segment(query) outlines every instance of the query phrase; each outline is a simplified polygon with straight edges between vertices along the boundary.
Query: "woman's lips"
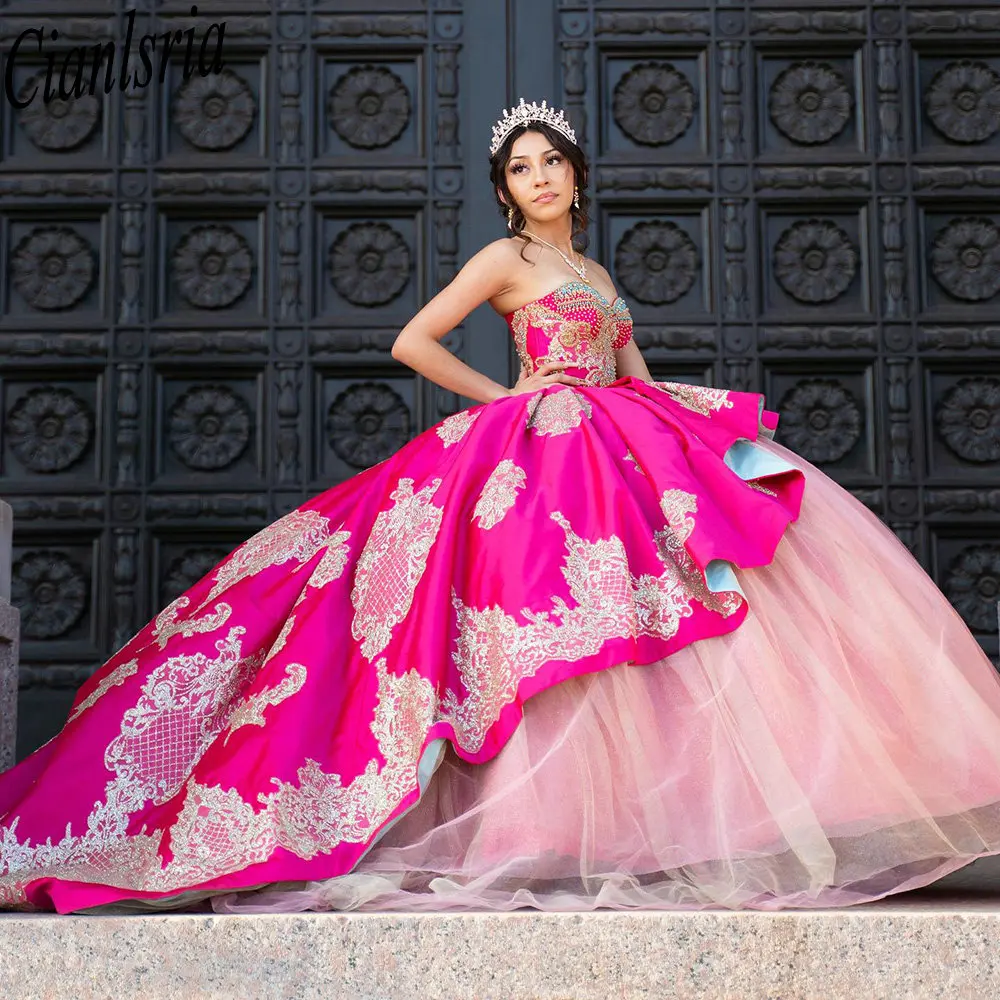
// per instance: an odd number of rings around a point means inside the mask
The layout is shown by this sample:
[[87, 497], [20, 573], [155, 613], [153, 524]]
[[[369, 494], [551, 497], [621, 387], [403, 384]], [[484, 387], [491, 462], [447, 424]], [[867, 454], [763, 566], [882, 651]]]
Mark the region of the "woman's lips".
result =
[[547, 203], [552, 201], [556, 199], [557, 195], [553, 193], [548, 193], [543, 195], [542, 195], [535, 199], [535, 203]]

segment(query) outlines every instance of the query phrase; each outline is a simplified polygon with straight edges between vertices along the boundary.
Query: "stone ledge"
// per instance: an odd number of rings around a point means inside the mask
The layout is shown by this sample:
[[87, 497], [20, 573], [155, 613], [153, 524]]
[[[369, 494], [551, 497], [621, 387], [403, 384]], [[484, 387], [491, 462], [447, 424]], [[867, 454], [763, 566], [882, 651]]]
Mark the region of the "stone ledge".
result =
[[0, 599], [9, 602], [11, 594], [13, 515], [12, 509], [9, 504], [0, 499]]
[[0, 772], [14, 765], [16, 745], [20, 611], [0, 597]]
[[509, 914], [338, 915], [326, 914], [248, 916], [170, 915], [68, 917], [0, 915], [4, 960], [0, 969], [0, 996], [61, 998], [156, 997], [160, 1000], [235, 997], [340, 1000], [603, 1000], [634, 997], [661, 1000], [866, 1000], [874, 998], [973, 1000], [1000, 995], [1000, 898], [916, 893], [842, 910], [790, 911], [775, 914], [716, 912], [549, 914], [525, 911]]
[[0, 499], [0, 771], [5, 770], [14, 764], [15, 754], [18, 682], [20, 611], [9, 603], [11, 591], [12, 523], [12, 508]]

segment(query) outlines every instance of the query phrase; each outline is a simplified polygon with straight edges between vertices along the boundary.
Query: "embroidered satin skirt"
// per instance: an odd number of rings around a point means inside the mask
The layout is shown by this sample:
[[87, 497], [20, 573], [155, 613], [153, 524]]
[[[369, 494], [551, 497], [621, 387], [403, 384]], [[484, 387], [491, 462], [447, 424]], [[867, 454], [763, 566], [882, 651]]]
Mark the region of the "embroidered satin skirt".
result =
[[759, 395], [626, 379], [601, 387], [557, 387], [472, 408], [441, 422], [371, 469], [319, 495], [246, 541], [144, 627], [83, 686], [60, 734], [0, 779], [0, 906], [70, 910], [213, 905], [218, 910], [831, 906], [856, 903], [920, 885], [1000, 848], [1000, 679], [962, 620], [891, 531], [823, 473], [768, 438], [777, 421]]

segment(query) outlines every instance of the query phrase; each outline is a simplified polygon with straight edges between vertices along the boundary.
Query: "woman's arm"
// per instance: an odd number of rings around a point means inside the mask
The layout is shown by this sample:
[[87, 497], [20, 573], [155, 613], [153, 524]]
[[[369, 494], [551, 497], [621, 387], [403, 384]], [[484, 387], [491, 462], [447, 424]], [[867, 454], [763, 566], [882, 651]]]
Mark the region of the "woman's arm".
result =
[[391, 350], [392, 357], [410, 367], [425, 377], [448, 390], [482, 403], [488, 403], [511, 394], [508, 389], [472, 368], [438, 342], [477, 307], [506, 288], [508, 284], [510, 253], [506, 240], [499, 240], [486, 246], [468, 261], [452, 281], [426, 304], [398, 334]]
[[630, 339], [624, 348], [615, 351], [617, 377], [631, 376], [647, 382], [654, 382], [640, 351], [634, 340]]

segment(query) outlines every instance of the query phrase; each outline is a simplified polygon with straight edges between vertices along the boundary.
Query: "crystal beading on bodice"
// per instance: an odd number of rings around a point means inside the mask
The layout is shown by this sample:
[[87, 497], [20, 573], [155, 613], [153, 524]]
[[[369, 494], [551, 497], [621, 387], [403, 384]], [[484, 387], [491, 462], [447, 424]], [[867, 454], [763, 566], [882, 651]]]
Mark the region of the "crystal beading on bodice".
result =
[[530, 374], [543, 364], [554, 361], [571, 362], [565, 373], [582, 379], [585, 385], [604, 386], [611, 384], [618, 377], [614, 352], [627, 344], [632, 335], [632, 320], [625, 302], [620, 296], [611, 303], [592, 286], [580, 281], [568, 281], [544, 296], [522, 306], [505, 317], [511, 329], [519, 359]]

